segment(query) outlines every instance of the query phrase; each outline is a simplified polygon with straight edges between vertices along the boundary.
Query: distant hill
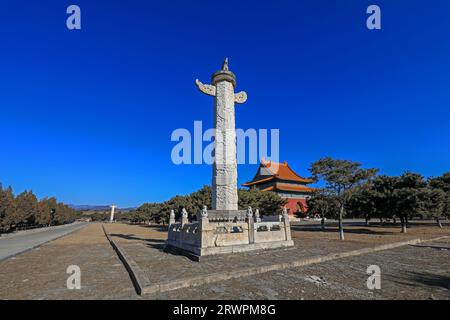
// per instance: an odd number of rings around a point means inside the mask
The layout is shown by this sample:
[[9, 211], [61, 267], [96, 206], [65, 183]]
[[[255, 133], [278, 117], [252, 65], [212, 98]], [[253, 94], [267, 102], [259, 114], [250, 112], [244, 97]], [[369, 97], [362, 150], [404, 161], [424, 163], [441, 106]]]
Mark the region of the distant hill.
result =
[[[78, 211], [110, 211], [111, 209], [109, 205], [76, 205], [70, 204], [69, 206], [75, 210]], [[130, 211], [136, 209], [133, 207], [129, 207], [131, 208], [116, 208], [117, 211]]]

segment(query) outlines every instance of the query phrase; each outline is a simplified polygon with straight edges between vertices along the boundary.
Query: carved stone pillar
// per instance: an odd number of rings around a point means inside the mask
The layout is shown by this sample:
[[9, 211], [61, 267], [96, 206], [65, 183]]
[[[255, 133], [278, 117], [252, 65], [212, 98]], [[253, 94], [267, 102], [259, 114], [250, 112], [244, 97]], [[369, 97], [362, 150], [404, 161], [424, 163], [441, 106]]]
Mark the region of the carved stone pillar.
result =
[[235, 103], [243, 103], [247, 100], [247, 95], [244, 91], [235, 94], [234, 90], [236, 86], [236, 76], [228, 69], [228, 59], [225, 60], [221, 69], [212, 75], [212, 85], [203, 84], [197, 79], [196, 83], [200, 91], [208, 95], [214, 96], [214, 114], [215, 136], [215, 155], [213, 164], [212, 187], [212, 210], [238, 210], [237, 177], [236, 143], [235, 120]]

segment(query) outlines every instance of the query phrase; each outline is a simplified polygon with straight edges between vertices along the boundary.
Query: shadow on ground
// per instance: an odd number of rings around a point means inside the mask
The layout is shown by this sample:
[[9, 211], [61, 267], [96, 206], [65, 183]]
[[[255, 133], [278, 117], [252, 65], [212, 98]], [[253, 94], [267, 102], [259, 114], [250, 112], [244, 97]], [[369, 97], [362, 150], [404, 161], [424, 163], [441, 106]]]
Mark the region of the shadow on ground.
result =
[[425, 285], [431, 287], [436, 287], [445, 289], [450, 290], [450, 277], [446, 275], [433, 274], [422, 272], [407, 272], [404, 276], [400, 278], [402, 280], [394, 280], [394, 282], [410, 286], [419, 287]]
[[[307, 226], [291, 225], [291, 230], [294, 231], [315, 232], [338, 233], [339, 231], [340, 230], [336, 227], [332, 227], [330, 226], [326, 227], [323, 231], [320, 227], [314, 226]], [[350, 234], [370, 234], [383, 235], [394, 234], [397, 232], [378, 231], [365, 228], [354, 228], [356, 227], [349, 228], [345, 228], [345, 225], [344, 228], [345, 233]]]
[[422, 245], [418, 244], [420, 245], [410, 245], [413, 247], [427, 248], [439, 250], [450, 250], [450, 247], [442, 246], [426, 245]]
[[135, 235], [131, 234], [118, 234], [112, 233], [114, 234], [110, 234], [110, 236], [125, 239], [131, 241], [141, 242], [145, 244], [147, 247], [156, 249], [160, 251], [163, 251], [165, 246], [165, 240], [159, 239], [152, 239], [136, 237]]
[[145, 228], [151, 229], [158, 232], [168, 232], [168, 226], [154, 225], [147, 225], [139, 224], [138, 226]]

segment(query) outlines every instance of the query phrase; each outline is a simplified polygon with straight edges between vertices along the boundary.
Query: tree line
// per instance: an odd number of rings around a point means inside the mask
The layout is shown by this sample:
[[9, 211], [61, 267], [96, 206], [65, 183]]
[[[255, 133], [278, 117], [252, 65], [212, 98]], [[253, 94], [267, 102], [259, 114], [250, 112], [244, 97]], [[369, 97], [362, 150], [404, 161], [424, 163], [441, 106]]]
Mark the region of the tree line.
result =
[[[307, 209], [305, 214], [337, 219], [339, 227], [340, 239], [344, 239], [343, 219], [347, 217], [358, 218], [365, 218], [367, 225], [371, 219], [377, 218], [381, 220], [386, 219], [399, 220], [402, 232], [406, 232], [409, 218], [419, 216], [435, 219], [438, 225], [441, 226], [441, 219], [450, 217], [450, 171], [439, 177], [425, 179], [421, 174], [407, 172], [399, 176], [378, 175], [378, 169], [374, 168], [364, 169], [360, 163], [348, 160], [340, 160], [327, 157], [314, 162], [309, 169], [312, 179], [316, 182], [321, 182], [324, 186], [316, 189], [307, 201]], [[146, 203], [134, 210], [127, 213], [123, 213], [117, 218], [128, 220], [135, 223], [149, 222], [167, 224], [171, 210], [175, 211], [176, 219], [180, 218], [182, 208], [186, 208], [190, 219], [194, 219], [198, 211], [205, 205], [211, 208], [211, 186], [205, 186], [199, 190], [184, 196], [178, 195], [165, 202], [155, 203]], [[287, 201], [274, 192], [261, 191], [256, 189], [245, 190], [238, 189], [239, 209], [258, 208], [261, 215], [271, 215], [280, 213]]]
[[[340, 238], [344, 239], [343, 218], [348, 217], [364, 217], [367, 224], [372, 218], [400, 220], [402, 232], [406, 232], [409, 218], [419, 216], [436, 219], [437, 225], [441, 226], [441, 219], [450, 217], [450, 171], [441, 176], [426, 179], [418, 173], [407, 172], [399, 176], [378, 175], [378, 169], [372, 168], [366, 169], [359, 163], [354, 161], [334, 159], [327, 157], [314, 162], [310, 167], [311, 177], [315, 182], [322, 182], [324, 186], [316, 189], [308, 200], [306, 215], [318, 215], [324, 218], [333, 218], [338, 219]], [[0, 232], [7, 232], [26, 227], [37, 227], [62, 224], [72, 222], [79, 216], [75, 210], [53, 198], [38, 199], [30, 190], [15, 196], [11, 187], [4, 189], [0, 184]], [[198, 212], [205, 205], [211, 209], [211, 186], [204, 186], [199, 190], [184, 196], [178, 195], [164, 202], [152, 203], [145, 203], [136, 209], [128, 212], [117, 212], [116, 216], [118, 220], [127, 220], [135, 223], [150, 222], [167, 225], [171, 210], [175, 211], [178, 220], [184, 207], [192, 220]], [[274, 192], [261, 191], [253, 188], [249, 190], [238, 189], [239, 209], [244, 210], [250, 206], [255, 209], [259, 209], [261, 215], [271, 215], [280, 213], [287, 201]], [[108, 214], [97, 214], [93, 220], [108, 219]]]
[[[205, 185], [199, 190], [184, 196], [178, 195], [164, 202], [158, 203], [146, 203], [142, 205], [135, 210], [128, 213], [122, 213], [119, 218], [129, 220], [134, 223], [149, 222], [167, 224], [171, 210], [175, 211], [176, 219], [180, 219], [182, 209], [185, 208], [189, 215], [189, 219], [194, 219], [199, 210], [205, 205], [211, 209], [211, 186]], [[245, 210], [250, 206], [255, 209], [259, 209], [261, 215], [272, 215], [280, 213], [283, 207], [286, 203], [286, 200], [281, 198], [279, 195], [273, 192], [265, 192], [255, 189], [246, 190], [238, 189], [238, 206], [240, 210]]]
[[0, 184], [0, 233], [5, 232], [10, 232], [16, 230], [34, 227], [41, 227], [64, 224], [73, 222], [77, 217], [76, 211], [65, 204], [57, 201], [54, 197], [38, 200], [32, 191], [25, 191], [15, 196], [11, 187], [5, 188]]
[[372, 218], [400, 220], [402, 232], [406, 232], [409, 218], [419, 216], [435, 219], [438, 225], [442, 228], [441, 219], [450, 217], [450, 172], [445, 173], [441, 176], [427, 179], [418, 173], [407, 172], [399, 176], [378, 175], [378, 169], [373, 168], [367, 169], [362, 168], [360, 163], [347, 160], [340, 160], [327, 157], [314, 162], [310, 169], [314, 181], [320, 181], [324, 182], [324, 187], [316, 190], [307, 202], [307, 213], [324, 217], [338, 219], [340, 238], [344, 240], [343, 218], [347, 216], [356, 217], [364, 217], [367, 225]]

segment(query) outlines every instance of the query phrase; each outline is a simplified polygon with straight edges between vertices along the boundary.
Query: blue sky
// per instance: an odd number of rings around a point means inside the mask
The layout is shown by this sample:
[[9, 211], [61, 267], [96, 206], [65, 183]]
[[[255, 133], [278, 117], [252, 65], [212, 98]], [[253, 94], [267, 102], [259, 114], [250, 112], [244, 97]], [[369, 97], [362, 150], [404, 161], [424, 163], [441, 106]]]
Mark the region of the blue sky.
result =
[[[280, 158], [287, 161], [299, 174], [307, 176], [310, 163], [324, 156], [329, 156], [360, 161], [367, 167], [378, 167], [382, 173], [396, 175], [408, 170], [435, 177], [450, 169], [450, 40], [450, 2], [445, 0], [415, 1], [310, 0], [306, 1], [220, 1], [104, 0], [71, 0], [12, 1], [0, 0], [0, 134], [1, 140], [0, 183], [13, 186], [17, 193], [30, 188], [40, 197], [55, 196], [66, 203], [81, 204], [101, 204], [116, 203], [122, 207], [139, 205], [144, 202], [165, 200], [177, 194], [189, 193], [210, 182], [211, 168], [206, 165], [173, 165], [170, 156], [174, 143], [170, 141], [171, 132], [178, 127], [192, 129], [194, 120], [202, 120], [205, 126], [212, 126], [212, 99], [199, 93], [194, 84], [196, 78], [207, 83], [226, 55], [230, 60], [230, 68], [237, 74], [238, 90], [246, 90], [249, 96], [247, 103], [236, 106], [236, 121], [239, 128], [280, 128]], [[66, 7], [71, 4], [80, 5], [82, 14], [82, 30], [70, 31], [66, 28]], [[382, 12], [382, 30], [370, 31], [366, 28], [366, 8], [371, 4], [380, 5]], [[252, 179], [257, 165], [239, 165], [239, 183]]]

